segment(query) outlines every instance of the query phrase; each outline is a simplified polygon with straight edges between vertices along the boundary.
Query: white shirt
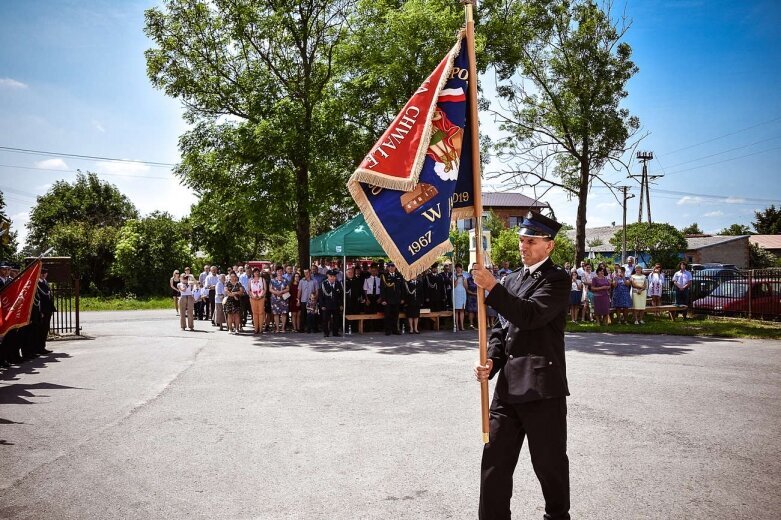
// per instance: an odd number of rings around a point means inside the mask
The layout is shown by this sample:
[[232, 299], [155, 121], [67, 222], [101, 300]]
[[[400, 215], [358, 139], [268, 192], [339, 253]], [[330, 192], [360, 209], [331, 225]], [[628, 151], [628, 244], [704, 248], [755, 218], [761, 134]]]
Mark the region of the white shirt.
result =
[[224, 295], [225, 286], [223, 282], [218, 280], [218, 281], [215, 288], [216, 296], [217, 297], [223, 297]]
[[673, 276], [673, 283], [680, 289], [684, 288], [687, 284], [691, 282], [692, 278], [692, 274], [686, 270], [682, 272], [678, 270]]
[[205, 272], [200, 273], [199, 278], [199, 284], [200, 282], [203, 286], [206, 279], [206, 278], [210, 273], [205, 271]]
[[378, 276], [369, 276], [364, 282], [363, 289], [366, 295], [380, 295], [380, 280]]
[[219, 281], [219, 276], [217, 275], [209, 274], [205, 279], [205, 286], [207, 289], [216, 288], [216, 286]]
[[534, 273], [541, 265], [547, 261], [549, 257], [545, 257], [543, 260], [531, 266], [525, 266], [525, 269], [528, 269], [530, 275], [534, 274]]
[[178, 288], [180, 292], [180, 296], [184, 297], [185, 296], [193, 296], [192, 286], [188, 283], [181, 283], [181, 281], [178, 285]]
[[202, 293], [202, 289], [198, 288], [197, 288], [192, 291], [192, 294], [195, 300], [199, 300], [201, 297]]

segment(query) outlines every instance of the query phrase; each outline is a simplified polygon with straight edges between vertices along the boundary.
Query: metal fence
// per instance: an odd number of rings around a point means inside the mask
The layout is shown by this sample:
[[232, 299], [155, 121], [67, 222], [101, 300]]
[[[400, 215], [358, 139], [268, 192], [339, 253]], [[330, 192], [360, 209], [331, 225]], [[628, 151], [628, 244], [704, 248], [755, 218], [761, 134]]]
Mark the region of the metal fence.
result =
[[686, 303], [694, 313], [727, 316], [738, 316], [752, 318], [777, 320], [781, 319], [781, 267], [770, 269], [744, 270], [726, 270], [715, 272], [711, 270], [696, 271], [692, 273], [692, 283], [687, 302], [677, 302], [673, 281], [674, 271], [664, 271], [665, 277], [663, 287], [662, 304]]
[[50, 330], [50, 334], [56, 335], [71, 334], [80, 335], [79, 310], [79, 301], [78, 280], [73, 284], [52, 282], [51, 285], [54, 304], [57, 310], [52, 316]]

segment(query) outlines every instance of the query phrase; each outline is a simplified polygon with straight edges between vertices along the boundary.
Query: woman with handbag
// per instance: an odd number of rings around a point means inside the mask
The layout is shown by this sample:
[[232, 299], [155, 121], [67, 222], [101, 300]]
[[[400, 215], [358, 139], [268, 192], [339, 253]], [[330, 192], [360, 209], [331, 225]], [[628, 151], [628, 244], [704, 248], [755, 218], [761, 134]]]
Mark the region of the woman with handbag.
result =
[[227, 316], [227, 324], [229, 333], [238, 335], [241, 327], [241, 313], [240, 300], [244, 290], [235, 271], [231, 271], [229, 280], [225, 285], [225, 289], [223, 301], [223, 307], [224, 311]]
[[260, 334], [265, 320], [265, 310], [266, 288], [265, 280], [260, 275], [260, 270], [254, 267], [252, 274], [252, 278], [249, 283], [249, 294], [254, 334]]

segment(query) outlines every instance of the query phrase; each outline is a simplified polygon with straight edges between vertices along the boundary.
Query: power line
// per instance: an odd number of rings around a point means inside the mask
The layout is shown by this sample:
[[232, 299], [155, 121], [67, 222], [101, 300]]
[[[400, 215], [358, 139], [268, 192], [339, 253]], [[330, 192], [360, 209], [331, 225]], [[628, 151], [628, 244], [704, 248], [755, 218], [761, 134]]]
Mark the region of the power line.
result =
[[681, 173], [716, 165], [748, 157], [781, 149], [781, 146], [772, 148], [766, 149], [726, 159], [689, 168], [666, 172], [668, 174], [674, 174]]
[[734, 151], [747, 148], [755, 145], [774, 140], [781, 138], [781, 135], [756, 141], [745, 145], [744, 145], [725, 150], [693, 159], [667, 166], [673, 168], [713, 157]]
[[18, 153], [34, 155], [77, 158], [82, 159], [98, 160], [105, 161], [125, 163], [137, 163], [157, 167], [175, 167], [176, 165], [172, 163], [166, 163], [154, 161], [123, 159], [107, 157], [76, 154], [55, 152], [49, 151], [0, 146], [0, 150], [8, 151], [14, 153]]
[[777, 203], [777, 199], [764, 199], [760, 198], [746, 197], [735, 195], [726, 196], [722, 195], [715, 195], [678, 191], [658, 189], [655, 192], [676, 195], [683, 195], [700, 197], [704, 198], [721, 199], [738, 199], [747, 201], [762, 202]]
[[772, 119], [761, 122], [735, 131], [725, 134], [700, 142], [680, 148], [667, 152], [666, 151], [666, 155], [671, 155], [678, 152], [692, 148], [718, 140], [727, 137], [761, 126], [772, 123], [776, 121], [781, 120], [781, 115]]
[[[165, 180], [170, 180], [171, 177], [153, 176], [137, 175], [133, 174], [107, 173], [96, 172], [89, 170], [85, 170], [85, 172], [94, 173], [100, 176], [112, 176], [132, 178], [154, 179]], [[18, 166], [14, 165], [0, 164], [0, 167], [3, 167], [19, 169], [41, 171], [46, 171], [70, 173], [79, 173], [80, 170], [57, 169], [51, 168]]]

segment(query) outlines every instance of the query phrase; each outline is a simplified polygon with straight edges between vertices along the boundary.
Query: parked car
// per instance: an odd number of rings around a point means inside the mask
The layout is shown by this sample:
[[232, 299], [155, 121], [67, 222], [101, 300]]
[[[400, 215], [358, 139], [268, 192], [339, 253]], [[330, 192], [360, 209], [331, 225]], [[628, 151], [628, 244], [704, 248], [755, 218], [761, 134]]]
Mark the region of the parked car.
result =
[[692, 305], [693, 309], [727, 315], [744, 314], [751, 312], [752, 316], [781, 317], [781, 281], [761, 279], [752, 280], [750, 285], [746, 279], [734, 279], [723, 282], [705, 297], [695, 300]]
[[744, 275], [734, 267], [710, 267], [692, 273], [693, 279], [696, 280], [714, 280], [722, 284], [724, 281], [736, 279], [745, 279]]

